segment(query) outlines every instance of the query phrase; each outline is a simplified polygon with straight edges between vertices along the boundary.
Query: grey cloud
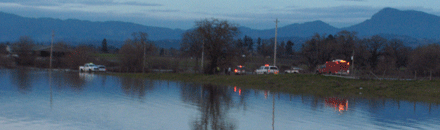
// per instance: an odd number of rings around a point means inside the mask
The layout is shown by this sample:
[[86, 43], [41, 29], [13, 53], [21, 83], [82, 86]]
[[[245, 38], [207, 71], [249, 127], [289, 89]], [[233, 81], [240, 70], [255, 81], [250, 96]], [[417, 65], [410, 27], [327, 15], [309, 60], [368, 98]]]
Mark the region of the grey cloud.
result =
[[156, 4], [150, 3], [146, 3], [132, 2], [123, 2], [125, 3], [120, 3], [126, 5], [130, 5], [145, 6], [164, 6], [161, 4]]
[[176, 12], [180, 12], [180, 10], [174, 10], [168, 9], [170, 10], [148, 10], [149, 12], [160, 13], [167, 13]]
[[[274, 21], [276, 17], [282, 22], [278, 23], [280, 27], [295, 23], [301, 23], [320, 20], [336, 27], [346, 27], [363, 22], [383, 8], [381, 7], [357, 6], [345, 6], [321, 8], [301, 8], [293, 6], [288, 6], [282, 9], [264, 8], [269, 13], [252, 13], [230, 14], [218, 13], [196, 12], [189, 12], [180, 10], [166, 9], [159, 9], [147, 10], [141, 13], [135, 13], [120, 15], [116, 15], [110, 12], [100, 12], [102, 13], [92, 12], [64, 11], [56, 11], [40, 9], [32, 7], [24, 8], [8, 7], [4, 7], [0, 10], [10, 13], [18, 14], [27, 17], [48, 17], [64, 19], [75, 19], [97, 21], [117, 21], [132, 22], [144, 25], [153, 26], [188, 29], [194, 26], [194, 21], [206, 18], [215, 18], [224, 19], [240, 25], [250, 27], [256, 29], [265, 29], [274, 28]], [[145, 14], [150, 12], [186, 14], [189, 18], [181, 19], [170, 19], [157, 16], [150, 16]], [[440, 12], [435, 12], [436, 10], [429, 9], [421, 7], [401, 7], [397, 9], [409, 9], [418, 10], [435, 14], [440, 14]], [[99, 1], [97, 2], [81, 3], [90, 5], [99, 3], [108, 5], [117, 4], [112, 1]], [[130, 2], [132, 3], [122, 3], [128, 5], [155, 6], [162, 6], [157, 4], [143, 4]], [[30, 4], [31, 0], [23, 1]], [[6, 0], [0, 0], [1, 2]]]
[[161, 4], [150, 3], [130, 2], [115, 2], [112, 0], [53, 0], [49, 1], [45, 0], [23, 0], [19, 1], [13, 0], [0, 0], [0, 3], [16, 3], [21, 5], [32, 6], [59, 6], [65, 4], [75, 4], [90, 5], [94, 6], [99, 5], [123, 5], [142, 6], [164, 6]]
[[[162, 9], [147, 10], [143, 13], [135, 13], [120, 15], [116, 15], [111, 12], [92, 12], [66, 11], [58, 11], [46, 10], [32, 7], [24, 8], [7, 7], [0, 9], [0, 10], [28, 17], [48, 17], [64, 19], [76, 19], [98, 21], [110, 21], [108, 20], [116, 21], [133, 22], [145, 25], [166, 27], [179, 28], [189, 28], [193, 26], [193, 22], [204, 18], [213, 18], [225, 19], [238, 24], [256, 29], [264, 29], [273, 28], [274, 20], [276, 17], [281, 21], [279, 25], [283, 26], [295, 23], [300, 23], [318, 20], [321, 20], [336, 27], [347, 27], [361, 22], [367, 19], [371, 18], [371, 16], [383, 8], [378, 8], [362, 6], [339, 6], [341, 7], [319, 8], [287, 8], [276, 10], [268, 8], [267, 7], [268, 13], [225, 14], [223, 13], [189, 12], [178, 10], [168, 9], [160, 10]], [[152, 13], [150, 12], [175, 13], [182, 13], [191, 17], [179, 20], [175, 19], [161, 18], [157, 16], [153, 16], [145, 15], [145, 13]], [[113, 1], [107, 1], [109, 5]], [[125, 3], [128, 4], [136, 4], [134, 3]], [[99, 1], [102, 2], [107, 2], [105, 1]]]
[[[262, 24], [257, 27], [262, 29], [267, 28], [273, 28], [272, 25], [274, 19], [277, 18], [283, 21], [279, 24], [282, 26], [294, 23], [300, 23], [318, 20], [321, 20], [332, 25], [336, 27], [345, 27], [353, 25], [361, 22], [368, 19], [382, 8], [378, 8], [363, 6], [338, 6], [340, 7], [318, 8], [289, 8], [274, 10], [273, 8], [269, 13], [253, 14], [217, 14], [219, 15], [236, 19], [239, 19], [239, 23], [252, 22], [266, 22], [266, 24]], [[242, 24], [245, 26], [247, 24]]]
[[[129, 22], [149, 26], [154, 26], [161, 27], [187, 29], [193, 27], [194, 23], [194, 20], [186, 20], [188, 19], [180, 20], [171, 20], [156, 18], [149, 17], [145, 17], [145, 13], [133, 13], [121, 15], [116, 15], [110, 12], [89, 12], [67, 11], [55, 11], [36, 8], [24, 8], [6, 7], [0, 9], [0, 11], [4, 12], [18, 15], [23, 17], [38, 18], [51, 18], [64, 20], [69, 19], [73, 19], [93, 21], [114, 21]], [[166, 11], [165, 9], [161, 11]]]
[[23, 0], [19, 1], [13, 0], [0, 0], [0, 3], [14, 3], [22, 5], [31, 6], [57, 6], [62, 4], [56, 1], [44, 1], [28, 0]]
[[164, 6], [161, 4], [148, 3], [134, 2], [115, 2], [112, 0], [104, 0], [94, 1], [84, 0], [86, 1], [81, 1], [77, 3], [88, 5], [124, 5], [141, 6]]
[[336, 0], [339, 1], [347, 1], [360, 2], [365, 2], [369, 0]]

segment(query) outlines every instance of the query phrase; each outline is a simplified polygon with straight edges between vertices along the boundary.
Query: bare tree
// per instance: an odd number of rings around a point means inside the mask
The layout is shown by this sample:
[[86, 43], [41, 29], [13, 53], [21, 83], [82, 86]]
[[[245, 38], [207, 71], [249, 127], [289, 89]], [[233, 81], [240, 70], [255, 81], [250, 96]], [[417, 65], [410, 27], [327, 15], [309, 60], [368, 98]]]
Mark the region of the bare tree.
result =
[[310, 72], [311, 71], [319, 64], [320, 64], [318, 60], [319, 52], [319, 46], [320, 38], [319, 34], [316, 34], [313, 38], [307, 41], [303, 44], [301, 49], [302, 55], [304, 59], [303, 59], [309, 68]]
[[391, 58], [394, 63], [393, 62], [395, 68], [405, 67], [407, 65], [408, 59], [411, 49], [403, 44], [403, 42], [399, 40], [395, 39], [389, 41], [389, 44], [385, 45], [384, 51], [384, 55]]
[[203, 44], [202, 39], [203, 39], [201, 34], [197, 31], [193, 30], [189, 31], [188, 31], [183, 34], [182, 38], [180, 51], [182, 52], [182, 56], [191, 57], [193, 57], [197, 60], [194, 61], [196, 62], [194, 68], [192, 69], [196, 70], [200, 70], [198, 61], [202, 54], [202, 48]]
[[374, 70], [377, 66], [379, 58], [383, 53], [383, 49], [385, 46], [387, 42], [387, 40], [377, 35], [374, 36], [369, 39], [367, 43], [367, 48], [370, 53], [370, 57], [369, 59], [370, 65], [373, 69]]
[[149, 63], [149, 62], [145, 60], [150, 56], [154, 54], [157, 48], [155, 46], [152, 42], [147, 40], [147, 34], [142, 32], [138, 32], [140, 33], [132, 33], [133, 39], [127, 39], [124, 44], [119, 51], [120, 54], [122, 54], [121, 59], [121, 67], [127, 69], [129, 69], [129, 71], [145, 71], [144, 69]]
[[205, 20], [197, 21], [196, 24], [196, 29], [197, 33], [201, 36], [200, 40], [204, 42], [204, 47], [207, 58], [209, 62], [207, 67], [206, 67], [204, 72], [210, 74], [214, 74], [217, 67], [226, 67], [226, 65], [230, 63], [235, 56], [230, 54], [233, 54], [233, 39], [237, 36], [239, 32], [237, 26], [226, 21], [215, 19], [210, 20], [206, 19]]
[[440, 69], [440, 65], [439, 67], [440, 61], [440, 45], [438, 44], [431, 44], [427, 45], [418, 47], [412, 52], [410, 56], [410, 60], [409, 65], [412, 70], [415, 70], [419, 72], [430, 71], [438, 72]]
[[33, 52], [32, 52], [35, 45], [33, 40], [29, 37], [27, 36], [24, 36], [20, 37], [18, 42], [12, 44], [13, 48], [12, 46], [14, 52], [18, 55], [18, 64], [21, 65], [30, 66], [34, 65], [35, 55], [33, 55]]
[[91, 62], [92, 62], [94, 58], [93, 59], [92, 53], [94, 49], [88, 46], [83, 45], [75, 48], [71, 53], [66, 56], [66, 63], [65, 63], [68, 67], [73, 69], [77, 69], [78, 66], [83, 65], [86, 63]]
[[339, 55], [338, 54], [338, 58], [342, 59], [349, 60], [350, 58], [353, 54], [353, 52], [355, 45], [358, 41], [357, 34], [356, 32], [350, 32], [345, 30], [338, 33], [336, 39], [339, 46], [337, 47], [338, 49], [337, 51]]
[[334, 38], [326, 38], [325, 36], [321, 36], [318, 34], [316, 34], [302, 46], [302, 54], [305, 61], [309, 67], [309, 70], [312, 71], [319, 64], [323, 64], [327, 61], [329, 61], [336, 58], [340, 58], [336, 55], [338, 54], [337, 49], [338, 46]]

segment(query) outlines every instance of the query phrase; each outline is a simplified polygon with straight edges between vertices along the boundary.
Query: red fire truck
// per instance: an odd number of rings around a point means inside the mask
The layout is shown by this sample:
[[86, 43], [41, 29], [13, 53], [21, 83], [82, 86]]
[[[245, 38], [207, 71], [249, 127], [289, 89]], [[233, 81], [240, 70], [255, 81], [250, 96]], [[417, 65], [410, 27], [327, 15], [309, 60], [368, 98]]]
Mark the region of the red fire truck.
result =
[[348, 75], [349, 73], [349, 69], [350, 63], [344, 60], [336, 59], [338, 60], [328, 61], [323, 65], [318, 66], [316, 73], [323, 74], [344, 74]]

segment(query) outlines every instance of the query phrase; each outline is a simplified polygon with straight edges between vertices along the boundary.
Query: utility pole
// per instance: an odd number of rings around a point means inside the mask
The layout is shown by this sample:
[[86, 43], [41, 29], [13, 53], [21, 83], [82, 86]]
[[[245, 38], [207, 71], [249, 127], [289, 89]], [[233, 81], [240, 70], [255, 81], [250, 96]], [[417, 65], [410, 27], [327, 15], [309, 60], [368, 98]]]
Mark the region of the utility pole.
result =
[[48, 68], [52, 69], [52, 63], [53, 51], [53, 47], [54, 35], [54, 31], [52, 31], [52, 38], [51, 42], [50, 55], [50, 67]]
[[142, 69], [142, 73], [145, 73], [146, 55], [146, 45], [147, 43], [145, 42], [149, 42], [147, 40], [147, 36], [148, 34], [143, 32], [139, 32], [140, 38], [141, 41], [140, 41], [143, 46], [143, 56]]
[[353, 77], [356, 78], [355, 76], [355, 72], [354, 69], [355, 71], [354, 60], [354, 56], [355, 52], [353, 48], [353, 54], [351, 58], [352, 62], [352, 66], [351, 64], [352, 68], [353, 73], [352, 71], [353, 74]]
[[50, 95], [50, 104], [51, 110], [53, 105], [53, 101], [52, 90], [51, 83], [52, 73], [51, 75], [52, 71], [52, 63], [53, 49], [54, 33], [54, 31], [52, 31], [51, 47], [50, 50], [50, 62], [49, 75], [49, 79]]
[[204, 39], [202, 42], [202, 52], [201, 65], [201, 69], [203, 73], [203, 69], [204, 55]]
[[142, 39], [143, 47], [143, 62], [142, 73], [145, 73], [145, 69], [146, 55], [146, 46], [144, 41]]
[[279, 21], [278, 20], [277, 18], [275, 22], [276, 24], [275, 32], [275, 36], [274, 51], [274, 66], [276, 66], [276, 60], [277, 46], [277, 25]]

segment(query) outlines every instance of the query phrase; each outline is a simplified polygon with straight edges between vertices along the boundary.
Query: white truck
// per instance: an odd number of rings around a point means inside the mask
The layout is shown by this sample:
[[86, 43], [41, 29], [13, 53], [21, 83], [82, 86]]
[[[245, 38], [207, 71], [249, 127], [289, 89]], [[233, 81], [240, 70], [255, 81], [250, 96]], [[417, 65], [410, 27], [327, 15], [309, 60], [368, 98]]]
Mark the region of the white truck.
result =
[[264, 65], [266, 66], [261, 66], [259, 69], [255, 70], [255, 73], [258, 74], [278, 74], [279, 72], [278, 68], [275, 66], [271, 66], [268, 64]]
[[99, 71], [98, 65], [97, 67], [95, 64], [91, 63], [87, 63], [83, 66], [79, 66], [79, 71], [82, 72], [86, 72], [84, 71], [90, 72], [95, 71]]
[[303, 72], [303, 69], [298, 67], [292, 67], [289, 69], [284, 71], [284, 73], [288, 74], [291, 73], [298, 74]]

